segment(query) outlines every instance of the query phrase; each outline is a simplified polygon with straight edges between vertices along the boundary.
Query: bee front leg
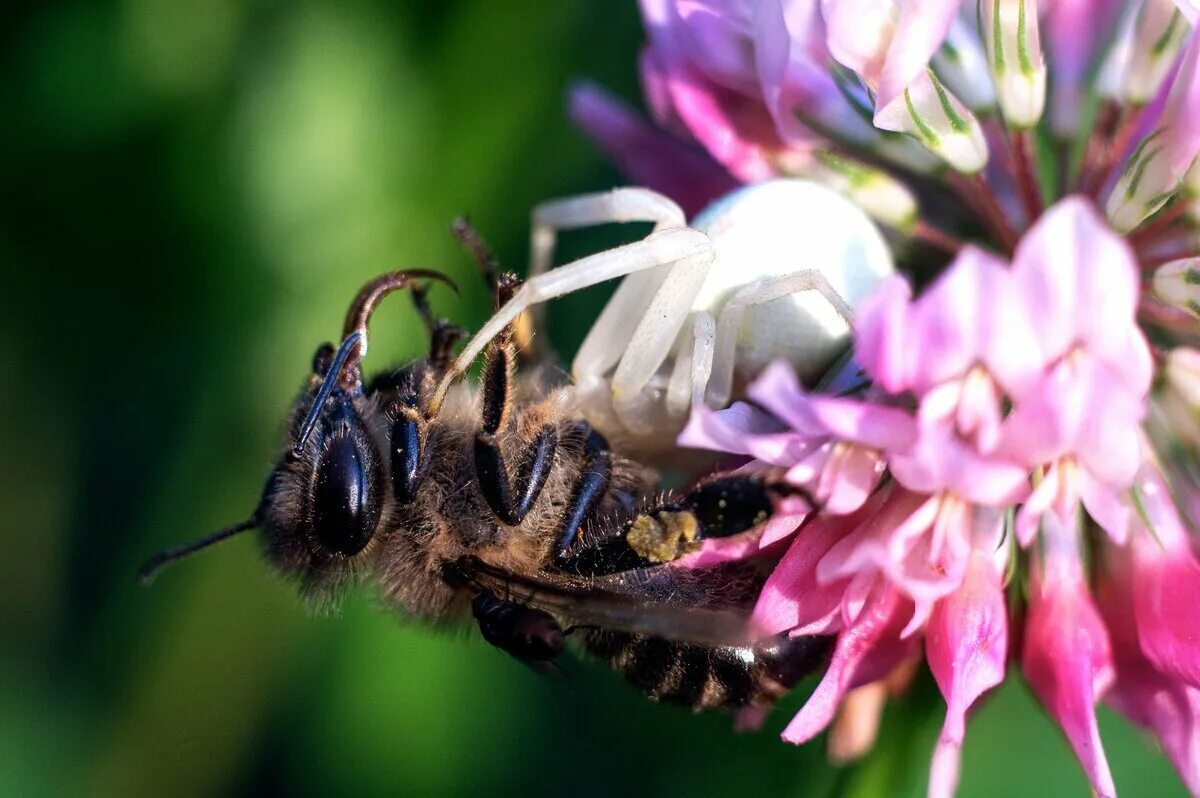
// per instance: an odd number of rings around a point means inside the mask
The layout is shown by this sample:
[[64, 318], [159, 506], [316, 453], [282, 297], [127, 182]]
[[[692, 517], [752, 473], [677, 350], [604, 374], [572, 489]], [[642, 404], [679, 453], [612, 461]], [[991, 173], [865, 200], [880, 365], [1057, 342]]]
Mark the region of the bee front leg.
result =
[[476, 433], [474, 445], [474, 461], [478, 486], [486, 502], [500, 520], [509, 525], [519, 524], [537, 500], [553, 466], [558, 440], [557, 430], [551, 426], [543, 426], [536, 434], [532, 443], [532, 451], [519, 468], [514, 485], [497, 435], [505, 426], [509, 409], [509, 395], [512, 378], [514, 354], [512, 343], [506, 338], [489, 345], [484, 371], [482, 397], [482, 429]]
[[583, 575], [596, 576], [652, 566], [672, 561], [696, 549], [704, 539], [727, 537], [751, 530], [769, 520], [775, 511], [775, 500], [787, 495], [799, 495], [815, 510], [818, 504], [804, 490], [787, 484], [772, 474], [748, 473], [720, 476], [702, 482], [679, 499], [651, 506], [623, 525], [618, 533], [593, 543], [559, 561], [559, 567], [566, 571]]

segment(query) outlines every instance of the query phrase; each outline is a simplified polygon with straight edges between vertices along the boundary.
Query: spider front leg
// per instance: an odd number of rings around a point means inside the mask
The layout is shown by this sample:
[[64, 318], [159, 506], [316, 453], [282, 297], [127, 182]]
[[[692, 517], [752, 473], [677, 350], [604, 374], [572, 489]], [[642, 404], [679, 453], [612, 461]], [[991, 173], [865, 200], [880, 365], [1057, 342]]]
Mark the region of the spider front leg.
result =
[[[834, 324], [844, 324], [847, 329], [853, 330], [853, 313], [848, 304], [832, 286], [822, 272], [815, 270], [805, 270], [758, 281], [739, 290], [722, 308], [717, 321], [713, 346], [711, 370], [707, 385], [694, 386], [694, 392], [704, 397], [704, 401], [711, 407], [726, 407], [731, 397], [738, 354], [737, 349], [740, 335], [747, 312], [756, 307], [797, 294], [813, 292], [822, 297], [836, 315], [832, 320]], [[791, 334], [804, 338], [804, 330], [795, 330]]]
[[[685, 228], [669, 228], [652, 234], [643, 240], [587, 257], [536, 276], [525, 282], [512, 297], [476, 334], [459, 355], [443, 379], [430, 405], [430, 413], [436, 415], [451, 384], [468, 369], [476, 357], [526, 310], [554, 298], [612, 279], [665, 266], [670, 268], [669, 276], [682, 275], [698, 290], [695, 272], [706, 270], [713, 257], [712, 245], [704, 234]], [[664, 359], [692, 300], [690, 295], [678, 295], [674, 304], [684, 306], [684, 313], [670, 313], [647, 331], [651, 339], [644, 343], [652, 350], [662, 350], [656, 366]], [[609, 344], [619, 352], [624, 350], [618, 339]], [[656, 302], [662, 294], [661, 289], [655, 297]], [[673, 319], [675, 328], [669, 327]]]
[[476, 434], [474, 444], [474, 461], [478, 487], [496, 517], [509, 526], [521, 523], [539, 496], [553, 465], [558, 442], [558, 434], [555, 427], [548, 425], [542, 426], [534, 436], [529, 455], [523, 459], [515, 477], [511, 477], [506, 458], [498, 436], [507, 427], [515, 352], [510, 333], [506, 332], [501, 339], [489, 344], [483, 375], [481, 409], [482, 427]]
[[631, 187], [555, 200], [535, 206], [532, 217], [530, 277], [535, 276], [551, 269], [558, 232], [606, 223], [653, 222], [656, 230], [668, 227], [684, 227], [687, 221], [682, 210], [676, 203], [665, 196], [647, 189]]

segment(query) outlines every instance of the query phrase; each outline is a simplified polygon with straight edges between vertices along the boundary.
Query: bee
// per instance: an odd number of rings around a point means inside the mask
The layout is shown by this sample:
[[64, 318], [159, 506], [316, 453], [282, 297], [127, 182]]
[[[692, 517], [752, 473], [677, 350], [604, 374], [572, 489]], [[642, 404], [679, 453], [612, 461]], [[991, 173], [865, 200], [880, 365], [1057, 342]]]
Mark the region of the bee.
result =
[[[140, 571], [145, 580], [164, 564], [247, 530], [259, 529], [266, 558], [275, 570], [298, 581], [303, 592], [321, 597], [357, 581], [373, 582], [389, 608], [437, 624], [474, 621], [486, 642], [539, 669], [551, 669], [571, 636], [653, 699], [698, 709], [766, 707], [823, 663], [832, 642], [823, 636], [750, 639], [746, 621], [765, 576], [754, 564], [688, 570], [671, 564], [707, 539], [745, 533], [769, 519], [780, 496], [797, 492], [772, 474], [734, 472], [713, 476], [682, 490], [662, 493], [654, 467], [616, 452], [602, 434], [574, 414], [571, 385], [549, 385], [544, 370], [518, 370], [523, 333], [518, 319], [487, 344], [478, 388], [460, 381], [452, 391], [438, 391], [463, 330], [431, 313], [425, 294], [433, 282], [454, 284], [436, 271], [389, 272], [367, 283], [350, 304], [340, 345], [322, 344], [290, 415], [282, 454], [268, 478], [257, 507], [245, 521], [152, 557]], [[371, 316], [385, 295], [407, 288], [430, 335], [428, 356], [365, 380], [362, 371]], [[472, 231], [460, 226], [459, 232], [477, 251], [497, 307], [503, 306], [521, 284], [515, 275], [500, 273]]]

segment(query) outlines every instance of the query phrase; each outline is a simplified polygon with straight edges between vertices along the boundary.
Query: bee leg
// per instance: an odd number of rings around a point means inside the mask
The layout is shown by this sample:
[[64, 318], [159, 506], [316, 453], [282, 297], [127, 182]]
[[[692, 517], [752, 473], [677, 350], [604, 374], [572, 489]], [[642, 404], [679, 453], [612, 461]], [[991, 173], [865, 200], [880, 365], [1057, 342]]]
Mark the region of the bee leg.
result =
[[428, 360], [435, 376], [441, 377], [451, 361], [455, 344], [467, 335], [465, 329], [435, 316], [428, 302], [428, 286], [414, 284], [410, 289], [412, 301], [430, 336], [430, 348]]
[[558, 622], [549, 614], [539, 609], [500, 599], [489, 591], [483, 590], [473, 599], [472, 610], [482, 635], [487, 642], [526, 663], [548, 663], [560, 654], [565, 644], [565, 635]]
[[775, 498], [787, 495], [800, 495], [815, 509], [816, 502], [804, 491], [763, 473], [726, 475], [702, 482], [679, 499], [650, 507], [625, 524], [619, 533], [594, 543], [559, 562], [559, 567], [569, 572], [595, 576], [648, 567], [672, 561], [696, 549], [704, 539], [726, 537], [745, 532], [767, 521], [774, 514]]
[[544, 425], [533, 438], [532, 451], [518, 470], [514, 486], [497, 434], [504, 428], [508, 413], [514, 354], [511, 341], [506, 339], [489, 345], [483, 376], [482, 407], [483, 428], [475, 435], [474, 458], [478, 486], [485, 500], [499, 519], [509, 525], [520, 524], [539, 496], [553, 465], [558, 439], [557, 429]]
[[568, 506], [568, 513], [563, 524], [561, 536], [555, 550], [555, 559], [561, 562], [580, 533], [582, 527], [607, 492], [612, 476], [612, 459], [608, 441], [585, 421], [579, 421], [575, 428], [584, 436], [583, 461], [578, 482]]
[[[473, 257], [480, 269], [493, 299], [495, 309], [499, 309], [505, 305], [522, 285], [523, 281], [513, 273], [502, 271], [486, 242], [466, 217], [459, 217], [452, 223], [452, 232]], [[544, 362], [549, 353], [541, 350], [541, 345], [535, 334], [535, 327], [531, 314], [527, 312], [521, 314], [510, 326], [510, 334], [514, 340], [521, 359], [531, 363]]]

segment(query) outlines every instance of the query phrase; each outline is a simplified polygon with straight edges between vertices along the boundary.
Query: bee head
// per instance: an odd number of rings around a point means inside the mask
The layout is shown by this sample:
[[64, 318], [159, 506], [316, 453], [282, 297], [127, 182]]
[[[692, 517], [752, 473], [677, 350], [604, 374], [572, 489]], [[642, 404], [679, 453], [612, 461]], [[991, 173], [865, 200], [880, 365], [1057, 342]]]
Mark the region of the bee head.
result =
[[346, 322], [346, 336], [337, 350], [325, 343], [315, 353], [312, 373], [294, 407], [284, 452], [267, 481], [259, 505], [248, 519], [193, 542], [159, 553], [146, 562], [139, 572], [144, 582], [167, 563], [243, 531], [261, 527], [268, 560], [281, 571], [301, 577], [308, 585], [323, 586], [343, 581], [367, 555], [384, 511], [386, 475], [377, 429], [384, 416], [369, 396], [364, 395], [361, 365], [367, 349], [367, 325], [375, 308], [384, 295], [408, 285], [414, 276], [450, 281], [436, 272], [412, 271], [387, 273], [364, 287], [351, 305]]
[[304, 576], [306, 581], [327, 582], [343, 575], [374, 537], [382, 512], [384, 497], [384, 475], [379, 446], [371, 432], [370, 421], [377, 411], [364, 395], [358, 365], [361, 355], [361, 333], [351, 333], [336, 351], [326, 343], [314, 355], [313, 374], [297, 402], [283, 453], [265, 487], [258, 513], [268, 558], [281, 571]]

